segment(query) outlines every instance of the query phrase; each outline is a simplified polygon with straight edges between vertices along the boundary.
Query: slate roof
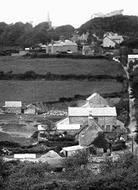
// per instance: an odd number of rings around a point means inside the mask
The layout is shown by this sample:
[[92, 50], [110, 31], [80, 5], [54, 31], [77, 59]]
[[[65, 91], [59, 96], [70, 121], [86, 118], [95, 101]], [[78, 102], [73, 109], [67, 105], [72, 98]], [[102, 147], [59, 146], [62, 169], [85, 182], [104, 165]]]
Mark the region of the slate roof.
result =
[[68, 107], [68, 113], [69, 117], [72, 116], [81, 116], [79, 117], [84, 116], [90, 116], [88, 115], [95, 116], [117, 116], [116, 109], [115, 107], [108, 107], [94, 108], [90, 108], [74, 107]]

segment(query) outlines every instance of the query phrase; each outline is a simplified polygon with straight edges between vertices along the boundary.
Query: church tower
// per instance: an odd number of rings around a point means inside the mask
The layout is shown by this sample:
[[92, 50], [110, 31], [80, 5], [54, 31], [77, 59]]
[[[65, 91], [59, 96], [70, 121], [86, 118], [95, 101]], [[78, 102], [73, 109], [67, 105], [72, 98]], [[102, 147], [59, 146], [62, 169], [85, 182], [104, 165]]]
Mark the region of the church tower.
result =
[[47, 22], [50, 30], [51, 28], [52, 30], [52, 21], [51, 23], [49, 13], [48, 11], [47, 18]]

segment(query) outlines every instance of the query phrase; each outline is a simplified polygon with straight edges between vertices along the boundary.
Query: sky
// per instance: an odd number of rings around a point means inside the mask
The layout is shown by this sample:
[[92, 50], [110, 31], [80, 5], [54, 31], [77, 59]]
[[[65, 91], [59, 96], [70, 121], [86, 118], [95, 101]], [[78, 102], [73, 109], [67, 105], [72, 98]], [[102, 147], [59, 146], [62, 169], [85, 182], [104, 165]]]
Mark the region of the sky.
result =
[[96, 13], [101, 12], [105, 14], [109, 12], [117, 10], [124, 9], [124, 14], [127, 15], [137, 15], [138, 17], [138, 1], [136, 0], [102, 0], [0, 0], [0, 22], [5, 22], [9, 24], [14, 23], [20, 21], [24, 23], [28, 22], [32, 22], [33, 25], [35, 25], [42, 22], [47, 21], [48, 14], [49, 12], [50, 19], [52, 22], [52, 26], [59, 26], [69, 24], [75, 27], [76, 28], [80, 26], [86, 22], [86, 21], [90, 20], [92, 15]]

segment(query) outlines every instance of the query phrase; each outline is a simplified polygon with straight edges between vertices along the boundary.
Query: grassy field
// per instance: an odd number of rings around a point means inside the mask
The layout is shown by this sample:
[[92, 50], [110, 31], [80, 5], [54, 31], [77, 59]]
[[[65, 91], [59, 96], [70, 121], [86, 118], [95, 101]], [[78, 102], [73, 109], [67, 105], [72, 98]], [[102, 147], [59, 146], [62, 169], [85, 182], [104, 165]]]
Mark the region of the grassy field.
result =
[[0, 81], [0, 102], [2, 106], [6, 100], [20, 100], [27, 103], [35, 102], [48, 101], [57, 101], [59, 98], [64, 97], [73, 97], [76, 95], [88, 95], [94, 93], [92, 92], [106, 93], [121, 92], [122, 90], [122, 83], [119, 83], [113, 80], [95, 81], [90, 82], [86, 81], [73, 81], [75, 80], [69, 81], [44, 81], [40, 80], [42, 81]]
[[5, 72], [9, 71], [13, 71], [13, 73], [24, 73], [31, 70], [34, 71], [39, 74], [44, 74], [48, 72], [50, 72], [54, 74], [62, 74], [66, 75], [71, 74], [79, 75], [83, 74], [100, 75], [109, 75], [113, 76], [125, 74], [120, 64], [112, 61], [109, 61], [105, 59], [79, 59], [59, 58], [36, 58], [34, 59], [18, 57], [12, 57], [8, 56], [6, 57], [0, 57], [0, 71], [4, 71]]

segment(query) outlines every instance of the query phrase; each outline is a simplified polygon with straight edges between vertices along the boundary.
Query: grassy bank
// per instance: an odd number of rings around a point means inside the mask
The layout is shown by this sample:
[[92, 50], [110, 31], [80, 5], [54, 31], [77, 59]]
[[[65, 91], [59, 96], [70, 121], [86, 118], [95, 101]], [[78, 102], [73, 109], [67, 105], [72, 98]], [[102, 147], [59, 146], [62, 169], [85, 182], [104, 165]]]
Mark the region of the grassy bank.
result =
[[94, 75], [92, 76], [99, 75], [104, 75], [115, 76], [119, 75], [120, 76], [125, 75], [125, 74], [122, 68], [121, 64], [118, 63], [113, 61], [110, 61], [106, 59], [80, 59], [60, 58], [38, 58], [34, 59], [18, 57], [11, 57], [5, 56], [7, 57], [0, 57], [0, 70], [5, 72], [12, 71], [16, 74], [28, 72], [26, 71], [33, 71], [39, 74], [45, 74], [48, 72], [50, 72], [54, 74], [63, 75], [67, 75], [71, 74], [78, 75]]
[[123, 84], [115, 81], [113, 80], [93, 81], [73, 81], [75, 80], [67, 81], [36, 81], [38, 80], [32, 81], [11, 81], [13, 80], [7, 81], [9, 80], [3, 81], [1, 79], [0, 84], [0, 90], [1, 88], [0, 97], [0, 101], [2, 106], [6, 100], [20, 100], [27, 103], [34, 102], [40, 102], [57, 101], [61, 98], [69, 97], [73, 97], [76, 95], [88, 95], [93, 93], [96, 92], [103, 94], [107, 93], [108, 94], [116, 92], [122, 92], [123, 90]]

